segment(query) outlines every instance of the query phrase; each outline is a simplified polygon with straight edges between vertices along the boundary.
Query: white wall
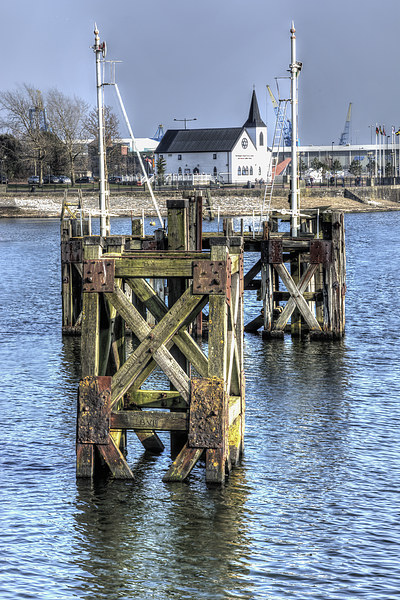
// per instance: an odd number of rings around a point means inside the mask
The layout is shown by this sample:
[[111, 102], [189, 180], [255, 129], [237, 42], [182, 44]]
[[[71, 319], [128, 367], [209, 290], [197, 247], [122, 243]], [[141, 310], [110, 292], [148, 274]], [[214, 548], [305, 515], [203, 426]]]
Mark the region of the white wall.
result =
[[[177, 174], [180, 167], [183, 175], [185, 172], [189, 168], [191, 175], [196, 167], [200, 174], [209, 174], [213, 176], [215, 166], [217, 169], [217, 173], [227, 173], [229, 168], [229, 157], [227, 152], [198, 152], [198, 153], [166, 154], [162, 155], [166, 162], [166, 174]], [[181, 155], [181, 159], [177, 158]], [[217, 157], [214, 159], [214, 154]]]
[[[254, 182], [255, 180], [266, 179], [269, 154], [266, 143], [266, 128], [255, 128], [254, 130], [244, 131], [234, 148], [232, 154], [232, 179], [233, 183], [241, 183], [245, 184], [248, 181]], [[263, 130], [264, 136], [264, 145], [257, 148], [253, 142], [253, 138], [259, 140], [259, 131]], [[238, 174], [239, 166], [242, 173], [243, 173], [243, 167], [248, 168], [249, 174], [241, 175]], [[245, 137], [248, 141], [248, 145], [246, 149], [243, 148], [242, 142]], [[253, 174], [250, 176], [250, 168], [253, 167]]]

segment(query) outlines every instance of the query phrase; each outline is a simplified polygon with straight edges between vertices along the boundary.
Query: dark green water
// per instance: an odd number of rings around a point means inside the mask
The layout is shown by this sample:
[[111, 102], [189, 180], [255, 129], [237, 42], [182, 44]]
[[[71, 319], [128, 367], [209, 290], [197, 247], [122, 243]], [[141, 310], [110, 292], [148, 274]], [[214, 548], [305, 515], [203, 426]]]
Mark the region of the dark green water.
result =
[[[61, 337], [59, 238], [59, 222], [44, 220], [0, 220], [0, 353], [1, 375], [0, 600], [71, 600], [269, 599], [330, 600], [356, 598], [387, 600], [400, 597], [400, 399], [399, 350], [400, 288], [398, 277], [400, 213], [346, 215], [348, 270], [347, 325], [345, 341], [320, 344], [287, 340], [266, 344], [259, 336], [245, 335], [247, 385], [246, 452], [241, 467], [235, 470], [224, 489], [210, 489], [205, 486], [203, 469], [196, 468], [188, 484], [163, 484], [161, 480], [170, 462], [168, 455], [146, 459], [132, 436], [128, 459], [136, 475], [135, 483], [110, 481], [95, 485], [75, 480], [75, 420], [77, 385], [79, 378], [79, 339]], [[128, 223], [118, 219], [112, 233], [128, 232]], [[247, 311], [254, 316], [254, 296], [248, 296]]]

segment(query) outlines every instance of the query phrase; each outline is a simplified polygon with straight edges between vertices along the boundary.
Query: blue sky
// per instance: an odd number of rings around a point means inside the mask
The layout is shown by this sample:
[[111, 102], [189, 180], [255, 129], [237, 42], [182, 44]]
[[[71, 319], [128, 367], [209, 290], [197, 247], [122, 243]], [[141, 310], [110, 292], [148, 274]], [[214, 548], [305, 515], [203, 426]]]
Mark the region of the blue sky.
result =
[[[371, 128], [376, 123], [386, 125], [386, 132], [400, 125], [399, 97], [400, 85], [398, 58], [400, 51], [400, 0], [337, 0], [328, 3], [321, 0], [287, 0], [281, 3], [269, 0], [155, 0], [148, 2], [133, 0], [79, 0], [37, 1], [15, 0], [3, 4], [0, 29], [2, 63], [0, 89], [9, 90], [25, 82], [43, 90], [55, 87], [67, 94], [80, 96], [94, 106], [96, 101], [94, 55], [91, 49], [95, 20], [108, 48], [108, 58], [123, 61], [117, 67], [117, 82], [136, 136], [152, 136], [161, 122], [165, 129], [177, 127], [174, 118], [197, 118], [190, 126], [203, 127], [240, 126], [246, 121], [253, 84], [256, 90], [262, 116], [272, 129], [274, 122], [273, 108], [267, 98], [266, 85], [275, 86], [275, 77], [286, 77], [290, 59], [290, 23], [294, 19], [297, 33], [297, 53], [304, 66], [299, 78], [299, 123], [301, 144], [337, 144], [343, 129], [349, 102], [353, 102], [352, 143], [369, 143]], [[118, 109], [114, 91], [108, 87], [105, 100]], [[127, 135], [126, 129], [122, 126], [122, 134]]]

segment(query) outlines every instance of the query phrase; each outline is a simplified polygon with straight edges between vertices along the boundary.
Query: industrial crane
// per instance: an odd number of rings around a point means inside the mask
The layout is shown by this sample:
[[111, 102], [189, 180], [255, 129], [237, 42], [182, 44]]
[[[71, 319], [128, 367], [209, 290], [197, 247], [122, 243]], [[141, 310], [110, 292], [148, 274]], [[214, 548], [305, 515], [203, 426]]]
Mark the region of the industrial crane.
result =
[[352, 104], [350, 101], [344, 128], [339, 141], [339, 145], [344, 145], [349, 144], [350, 140], [350, 128], [351, 116]]
[[282, 121], [281, 125], [283, 132], [283, 138], [285, 146], [291, 146], [292, 142], [292, 123], [287, 117], [283, 117], [283, 113], [280, 107], [279, 102], [283, 102], [281, 100], [278, 102], [275, 97], [269, 85], [267, 87], [274, 109], [274, 111], [278, 119]]
[[155, 133], [152, 139], [153, 139], [156, 141], [161, 141], [164, 135], [164, 129], [162, 124], [159, 124], [158, 128]]

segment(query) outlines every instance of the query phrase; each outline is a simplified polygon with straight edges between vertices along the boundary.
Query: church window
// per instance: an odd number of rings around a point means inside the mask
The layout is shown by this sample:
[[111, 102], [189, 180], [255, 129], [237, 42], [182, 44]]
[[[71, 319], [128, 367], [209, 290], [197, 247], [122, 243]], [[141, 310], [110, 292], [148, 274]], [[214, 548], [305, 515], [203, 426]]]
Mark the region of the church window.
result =
[[213, 157], [214, 160], [217, 159], [217, 154], [215, 153], [214, 152]]
[[261, 167], [259, 167], [258, 171], [258, 175], [261, 176]]
[[259, 139], [259, 145], [262, 146], [264, 145], [264, 139], [263, 132], [260, 132]]
[[253, 168], [254, 167], [250, 166], [250, 175], [253, 175]]
[[182, 169], [180, 166], [178, 169], [178, 174], [181, 175], [182, 173]]
[[241, 168], [239, 165], [238, 170], [238, 174], [239, 176], [243, 173], [241, 173]]
[[182, 155], [180, 154], [178, 154], [178, 160], [182, 160]]
[[214, 167], [213, 172], [214, 177], [218, 176], [217, 175], [217, 167]]

